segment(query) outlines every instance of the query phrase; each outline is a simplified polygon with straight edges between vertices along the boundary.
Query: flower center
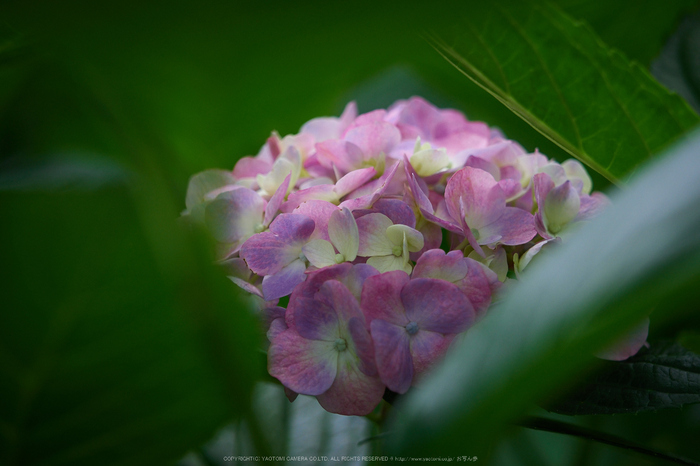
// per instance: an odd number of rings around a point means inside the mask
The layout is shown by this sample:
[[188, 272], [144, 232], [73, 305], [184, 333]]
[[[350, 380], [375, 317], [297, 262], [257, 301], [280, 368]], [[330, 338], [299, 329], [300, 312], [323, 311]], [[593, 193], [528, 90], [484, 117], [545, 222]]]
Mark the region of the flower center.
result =
[[414, 335], [418, 332], [419, 328], [417, 323], [413, 321], [411, 321], [405, 326], [406, 330], [409, 335]]
[[265, 226], [262, 224], [257, 224], [254, 228], [255, 233], [260, 233], [264, 231], [265, 230]]
[[338, 253], [338, 254], [335, 255], [335, 260], [336, 264], [339, 264], [345, 262], [345, 258], [343, 254]]
[[402, 245], [395, 245], [392, 250], [393, 255], [397, 257], [403, 256], [402, 255], [403, 253], [403, 249]]
[[346, 350], [347, 346], [345, 339], [341, 338], [339, 338], [335, 340], [335, 342], [334, 347], [336, 351], [341, 352]]
[[478, 230], [474, 228], [472, 228], [471, 231], [476, 241], [477, 239], [477, 242], [480, 238], [480, 234]]

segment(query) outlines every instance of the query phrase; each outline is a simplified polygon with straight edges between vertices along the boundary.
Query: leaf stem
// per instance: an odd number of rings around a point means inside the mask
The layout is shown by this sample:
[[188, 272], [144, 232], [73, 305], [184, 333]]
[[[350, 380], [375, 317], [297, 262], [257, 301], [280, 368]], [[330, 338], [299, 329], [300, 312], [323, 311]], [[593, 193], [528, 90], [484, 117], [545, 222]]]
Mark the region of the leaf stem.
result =
[[596, 431], [575, 425], [551, 419], [532, 416], [525, 419], [515, 424], [523, 427], [536, 430], [573, 436], [605, 444], [616, 447], [634, 451], [638, 453], [672, 462], [678, 464], [693, 466], [700, 466], [700, 463], [642, 446], [616, 436]]

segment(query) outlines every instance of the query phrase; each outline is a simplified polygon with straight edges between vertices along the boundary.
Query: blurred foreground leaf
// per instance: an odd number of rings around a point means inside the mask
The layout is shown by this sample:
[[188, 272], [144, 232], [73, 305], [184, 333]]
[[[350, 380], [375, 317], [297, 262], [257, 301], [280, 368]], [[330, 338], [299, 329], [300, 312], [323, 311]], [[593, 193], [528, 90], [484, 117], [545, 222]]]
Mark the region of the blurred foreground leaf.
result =
[[[161, 189], [157, 179], [110, 164], [91, 163], [81, 168], [75, 158], [63, 164], [58, 158], [33, 170], [27, 167], [3, 172], [0, 194], [0, 215], [3, 219], [0, 259], [3, 291], [0, 318], [0, 453], [1, 465], [145, 465], [170, 463], [212, 436], [216, 429], [247, 410], [257, 369], [250, 355], [256, 346], [254, 322], [240, 303], [229, 281], [214, 270], [195, 237], [189, 237], [176, 225], [177, 214], [166, 201], [169, 194]], [[97, 176], [79, 184], [76, 179]]]
[[548, 5], [507, 10], [496, 8], [478, 10], [461, 24], [454, 34], [442, 31], [430, 38], [436, 48], [462, 72], [535, 128], [569, 153], [613, 181], [626, 177], [640, 165], [698, 123], [698, 117], [680, 97], [671, 94], [638, 65], [630, 62], [620, 53], [605, 46], [588, 27], [575, 21], [554, 6]]
[[554, 394], [556, 388], [583, 368], [594, 363], [592, 354], [610, 344], [614, 337], [631, 328], [656, 306], [668, 312], [667, 302], [692, 302], [700, 296], [700, 212], [696, 207], [700, 199], [700, 187], [695, 181], [700, 175], [697, 155], [700, 150], [700, 134], [696, 133], [663, 160], [635, 179], [628, 189], [613, 198], [611, 207], [597, 220], [585, 226], [566, 244], [540, 259], [524, 277], [480, 323], [471, 329], [447, 357], [443, 365], [400, 405], [393, 426], [397, 433], [394, 439], [393, 450], [408, 454], [464, 455], [483, 451], [499, 434], [506, 424], [523, 415], [532, 404]]
[[557, 403], [554, 407], [547, 407], [551, 412], [572, 415], [631, 413], [668, 408], [677, 408], [689, 403], [700, 403], [700, 356], [675, 343], [660, 343], [651, 346], [649, 350], [642, 348], [638, 354], [624, 361], [605, 363], [603, 370], [581, 388]]

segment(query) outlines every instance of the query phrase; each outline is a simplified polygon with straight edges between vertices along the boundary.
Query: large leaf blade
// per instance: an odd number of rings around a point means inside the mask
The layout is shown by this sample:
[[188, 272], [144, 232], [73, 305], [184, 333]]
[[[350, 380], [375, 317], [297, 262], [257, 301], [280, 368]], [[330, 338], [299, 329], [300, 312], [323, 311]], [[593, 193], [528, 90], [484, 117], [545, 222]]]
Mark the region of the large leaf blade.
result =
[[[107, 171], [111, 182], [58, 187], [35, 175], [17, 190], [14, 183], [3, 183], [0, 210], [5, 221], [2, 237], [6, 246], [1, 253], [4, 309], [0, 317], [0, 463], [10, 465], [148, 464], [172, 462], [211, 436], [217, 428], [246, 411], [257, 370], [253, 355], [258, 341], [253, 317], [243, 308], [233, 286], [213, 267], [194, 241], [177, 226], [177, 212], [168, 208], [165, 194], [151, 177], [146, 185], [131, 171], [126, 180]], [[141, 221], [139, 210], [152, 219], [159, 219], [150, 226]], [[148, 209], [141, 195], [156, 201], [156, 209]]]
[[581, 387], [548, 409], [556, 413], [575, 415], [632, 413], [669, 408], [677, 408], [687, 404], [700, 402], [700, 357], [677, 344], [665, 342], [650, 346], [649, 350], [643, 349], [636, 355], [624, 361], [606, 363], [603, 369]]
[[490, 8], [485, 11], [478, 10], [461, 24], [458, 32], [452, 34], [443, 32], [429, 36], [429, 40], [452, 64], [527, 122], [565, 150], [614, 182], [631, 174], [641, 164], [698, 123], [698, 117], [682, 99], [663, 88], [643, 69], [617, 52], [606, 47], [588, 27], [575, 21], [554, 6], [548, 4], [512, 10]]

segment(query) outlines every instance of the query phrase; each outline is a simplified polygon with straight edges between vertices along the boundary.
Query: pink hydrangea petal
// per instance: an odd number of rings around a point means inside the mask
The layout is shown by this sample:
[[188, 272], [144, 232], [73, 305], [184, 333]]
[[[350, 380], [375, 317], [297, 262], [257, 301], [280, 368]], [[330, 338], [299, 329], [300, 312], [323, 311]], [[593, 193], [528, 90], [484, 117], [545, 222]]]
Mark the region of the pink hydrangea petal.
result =
[[237, 277], [228, 277], [231, 281], [242, 289], [250, 294], [258, 297], [263, 298], [262, 291], [258, 289], [258, 287], [253, 284], [246, 281]]
[[582, 196], [580, 199], [580, 208], [577, 216], [573, 221], [585, 221], [598, 216], [610, 203], [609, 199], [603, 193], [595, 192], [589, 196]]
[[304, 202], [317, 200], [332, 203], [336, 203], [339, 201], [339, 197], [336, 192], [334, 185], [328, 184], [323, 184], [319, 185], [316, 185], [290, 193], [287, 201], [281, 207], [282, 212], [289, 212], [297, 208]]
[[466, 161], [465, 165], [470, 167], [480, 169], [487, 172], [492, 175], [496, 180], [500, 179], [500, 171], [498, 166], [491, 162], [480, 157], [472, 155]]
[[273, 320], [270, 323], [268, 330], [266, 333], [267, 340], [271, 342], [280, 334], [288, 329], [288, 327], [285, 322], [284, 318], [278, 318]]
[[366, 279], [379, 273], [376, 269], [366, 264], [351, 264], [346, 262], [341, 264], [336, 265], [308, 273], [306, 281], [300, 286], [295, 289], [290, 299], [288, 308], [293, 309], [296, 305], [297, 298], [302, 296], [312, 298], [314, 297], [324, 283], [329, 280], [337, 280], [344, 285], [358, 302], [360, 301], [363, 285]]
[[364, 154], [366, 159], [378, 157], [381, 153], [388, 154], [394, 146], [398, 144], [401, 140], [401, 133], [393, 124], [382, 121], [375, 121], [370, 123], [355, 127], [348, 130], [343, 139], [354, 144], [360, 148]]
[[294, 311], [294, 316], [295, 328], [299, 335], [309, 340], [319, 340], [335, 342], [340, 333], [340, 325], [338, 315], [335, 309], [319, 300], [301, 297]]
[[448, 182], [445, 191], [445, 199], [448, 210], [451, 216], [456, 219], [462, 217], [461, 201], [465, 208], [464, 215], [469, 228], [479, 230], [484, 226], [491, 224], [499, 218], [505, 206], [505, 194], [496, 181], [488, 172], [470, 167], [465, 167], [454, 174]]
[[292, 212], [295, 214], [302, 214], [313, 220], [315, 224], [315, 229], [310, 238], [313, 239], [323, 239], [330, 242], [330, 238], [328, 234], [328, 224], [331, 214], [339, 209], [338, 207], [328, 201], [316, 200], [311, 200], [302, 203]]
[[462, 281], [456, 284], [471, 302], [477, 317], [483, 315], [489, 307], [493, 293], [500, 288], [502, 284], [498, 278], [497, 274], [484, 265], [470, 258], [462, 259], [468, 268], [468, 272]]
[[475, 316], [474, 310], [471, 304], [464, 294], [453, 284], [443, 280], [428, 278], [418, 278], [412, 280], [404, 286], [401, 292], [401, 300], [405, 309], [407, 319], [417, 323], [420, 330], [427, 330], [445, 334], [462, 332], [474, 322]]
[[375, 319], [381, 319], [399, 326], [405, 326], [409, 321], [406, 316], [401, 296], [401, 290], [409, 281], [409, 275], [402, 271], [393, 271], [369, 277], [365, 280], [361, 295], [361, 306], [368, 323]]
[[417, 261], [413, 271], [412, 278], [431, 278], [444, 280], [453, 283], [460, 281], [466, 277], [469, 271], [469, 265], [464, 261], [464, 257], [462, 251], [451, 251], [448, 253], [440, 249], [434, 249], [425, 252]]
[[275, 335], [268, 350], [268, 373], [278, 379], [288, 388], [298, 393], [309, 395], [320, 395], [329, 389], [336, 378], [338, 370], [338, 354], [334, 347], [334, 342], [308, 340], [302, 337], [292, 328]]
[[615, 361], [622, 361], [636, 354], [646, 343], [650, 323], [649, 318], [645, 318], [642, 322], [630, 331], [614, 344], [610, 347], [596, 354], [600, 358]]
[[[366, 184], [358, 190], [351, 193], [346, 200], [341, 203], [339, 207], [346, 207], [352, 211], [358, 209], [368, 209], [384, 195], [394, 179], [398, 169], [398, 163], [391, 166], [381, 177]], [[369, 190], [369, 193], [360, 195], [357, 191], [366, 191]]]
[[250, 277], [252, 272], [251, 271], [244, 260], [238, 256], [233, 258], [227, 259], [218, 263], [222, 268], [227, 276], [232, 277], [236, 277], [247, 281]]
[[265, 201], [255, 192], [246, 188], [239, 188], [221, 194], [207, 205], [205, 211], [205, 222], [213, 237], [218, 241], [225, 243], [231, 243], [245, 239], [255, 233], [255, 228], [262, 223]]
[[376, 174], [375, 168], [370, 167], [354, 170], [342, 177], [335, 185], [335, 191], [339, 199], [362, 186], [374, 177]]
[[337, 168], [341, 173], [347, 173], [353, 170], [361, 167], [364, 162], [364, 155], [361, 149], [356, 145], [346, 141], [338, 140], [327, 140], [316, 145], [316, 153], [318, 156], [319, 162], [325, 166]]
[[274, 217], [279, 210], [288, 190], [291, 177], [291, 174], [289, 174], [270, 199], [265, 208], [265, 212], [263, 225], [266, 226], [270, 225]]
[[393, 324], [380, 319], [374, 319], [370, 325], [371, 333], [374, 344], [377, 367], [381, 380], [389, 389], [397, 393], [405, 393], [410, 388], [413, 378], [413, 363], [410, 350], [410, 336], [404, 327]]
[[343, 209], [332, 214], [328, 224], [328, 232], [333, 244], [344, 257], [346, 261], [353, 261], [357, 256], [359, 245], [359, 234], [358, 227], [352, 213], [346, 208]]
[[453, 335], [444, 335], [439, 333], [423, 330], [419, 330], [410, 340], [410, 350], [412, 358], [414, 370], [414, 385], [416, 379], [423, 373], [431, 368], [445, 354], [453, 339]]
[[355, 102], [349, 102], [346, 106], [340, 118], [326, 117], [315, 118], [309, 121], [302, 126], [300, 133], [311, 134], [317, 142], [323, 141], [327, 139], [336, 139], [341, 137], [346, 129], [357, 115], [357, 108]]
[[269, 173], [272, 168], [272, 160], [265, 160], [260, 158], [248, 157], [250, 156], [239, 159], [234, 168], [232, 175], [238, 179], [245, 178], [254, 178], [259, 174], [265, 175], [265, 174]]
[[332, 413], [347, 415], [363, 416], [372, 412], [382, 399], [385, 387], [378, 376], [370, 377], [363, 373], [347, 350], [340, 354], [338, 364], [339, 368], [335, 380], [329, 389], [317, 397], [319, 404], [326, 410]]
[[375, 376], [378, 374], [375, 359], [374, 346], [370, 335], [367, 329], [364, 318], [352, 317], [347, 324], [347, 329], [351, 338], [352, 348], [359, 360], [358, 368], [366, 375], [371, 376]]
[[266, 275], [263, 279], [262, 284], [263, 294], [266, 300], [271, 300], [280, 298], [291, 294], [294, 289], [298, 284], [303, 282], [306, 278], [305, 272], [306, 266], [301, 260], [296, 259], [283, 268], [279, 271], [271, 275]]

